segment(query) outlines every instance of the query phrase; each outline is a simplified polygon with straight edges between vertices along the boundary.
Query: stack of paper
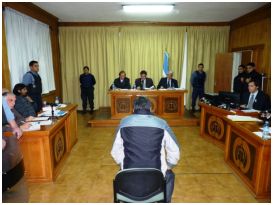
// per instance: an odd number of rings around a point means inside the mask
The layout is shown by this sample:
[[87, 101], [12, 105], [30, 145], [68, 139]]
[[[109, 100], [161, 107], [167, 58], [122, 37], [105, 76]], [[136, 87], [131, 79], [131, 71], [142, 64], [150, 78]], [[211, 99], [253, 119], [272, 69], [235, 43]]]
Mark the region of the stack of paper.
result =
[[227, 115], [227, 118], [233, 121], [251, 121], [260, 122], [263, 121], [259, 119], [254, 117], [248, 116], [231, 115]]

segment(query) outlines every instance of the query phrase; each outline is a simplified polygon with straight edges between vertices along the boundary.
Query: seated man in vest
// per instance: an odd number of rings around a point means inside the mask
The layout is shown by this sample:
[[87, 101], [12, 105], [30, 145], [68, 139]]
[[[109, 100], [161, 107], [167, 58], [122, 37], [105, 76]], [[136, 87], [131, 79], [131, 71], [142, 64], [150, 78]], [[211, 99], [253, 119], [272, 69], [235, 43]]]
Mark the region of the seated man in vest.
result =
[[121, 169], [138, 168], [155, 168], [161, 170], [164, 176], [166, 177], [167, 197], [168, 202], [171, 201], [174, 185], [174, 180], [175, 176], [171, 169], [179, 162], [180, 154], [179, 145], [174, 134], [171, 129], [165, 121], [157, 117], [152, 115], [150, 111], [151, 107], [150, 101], [144, 97], [138, 97], [134, 103], [134, 114], [124, 118], [121, 122], [118, 130], [116, 134], [114, 143], [112, 149], [111, 154], [117, 164], [119, 164]]
[[130, 82], [129, 78], [126, 77], [126, 75], [125, 71], [120, 71], [119, 73], [119, 77], [115, 79], [113, 83], [110, 88], [110, 89], [114, 89], [112, 87], [113, 84], [115, 87], [115, 88], [124, 89], [131, 89]]
[[31, 116], [35, 117], [36, 115], [35, 108], [34, 110], [35, 104], [35, 103], [27, 94], [27, 88], [25, 84], [21, 83], [14, 85], [13, 93], [16, 95], [15, 108], [24, 118], [29, 118], [27, 117]]
[[143, 69], [140, 73], [140, 78], [136, 79], [135, 81], [135, 85], [137, 89], [145, 90], [147, 88], [153, 88], [155, 87], [152, 79], [151, 78], [147, 78], [147, 72], [144, 70]]
[[265, 111], [270, 109], [270, 102], [269, 98], [265, 95], [263, 91], [259, 90], [259, 88], [258, 81], [254, 80], [253, 80], [248, 83], [248, 88], [249, 92], [244, 93], [241, 100], [241, 107], [245, 108], [258, 110], [261, 111]]
[[157, 87], [157, 89], [164, 88], [166, 89], [169, 88], [167, 89], [172, 88], [178, 88], [178, 84], [177, 80], [172, 78], [173, 76], [173, 71], [170, 70], [167, 75], [167, 77], [163, 78], [161, 78]]
[[36, 102], [37, 107], [35, 111], [37, 112], [41, 111], [42, 107], [42, 82], [40, 77], [38, 73], [39, 69], [39, 65], [37, 61], [31, 61], [29, 64], [30, 70], [23, 76], [23, 80], [22, 83], [23, 83], [27, 86], [28, 94], [34, 102]]

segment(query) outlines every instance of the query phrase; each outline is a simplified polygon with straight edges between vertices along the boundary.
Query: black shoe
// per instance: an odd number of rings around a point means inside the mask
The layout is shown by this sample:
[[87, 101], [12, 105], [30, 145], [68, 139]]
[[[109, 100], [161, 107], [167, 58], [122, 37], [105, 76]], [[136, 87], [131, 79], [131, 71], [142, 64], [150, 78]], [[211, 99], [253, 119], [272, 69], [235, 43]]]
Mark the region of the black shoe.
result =
[[87, 112], [88, 111], [84, 110], [83, 109], [82, 114], [86, 114]]
[[93, 114], [94, 112], [94, 110], [92, 110], [91, 109], [90, 114]]

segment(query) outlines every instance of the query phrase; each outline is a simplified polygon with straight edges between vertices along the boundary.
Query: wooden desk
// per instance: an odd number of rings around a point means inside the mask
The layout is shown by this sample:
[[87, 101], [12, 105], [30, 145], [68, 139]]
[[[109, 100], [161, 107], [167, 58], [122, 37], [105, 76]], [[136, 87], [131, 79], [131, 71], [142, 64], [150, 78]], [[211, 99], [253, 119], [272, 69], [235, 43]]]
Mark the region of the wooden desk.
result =
[[224, 116], [233, 114], [235, 113], [229, 111], [205, 104], [206, 103], [199, 103], [201, 110], [200, 131], [200, 135], [207, 140], [210, 141], [215, 144], [222, 149], [224, 149], [225, 145], [226, 133], [226, 123], [223, 118]]
[[28, 181], [33, 182], [43, 182], [54, 181], [58, 175], [67, 157], [73, 146], [77, 141], [77, 105], [67, 105], [67, 107], [63, 109], [69, 112], [66, 115], [53, 122], [53, 124], [49, 126], [41, 126], [41, 130], [35, 131], [24, 132], [20, 140], [20, 145], [24, 160], [25, 170], [25, 175]]
[[271, 198], [271, 140], [263, 140], [253, 133], [255, 131], [259, 131], [262, 126], [261, 123], [255, 122], [234, 122], [224, 117], [224, 121], [226, 121], [227, 125], [226, 139], [225, 148], [225, 161], [241, 179], [246, 185], [253, 193], [256, 198]]
[[152, 112], [160, 117], [169, 119], [176, 118], [182, 118], [184, 113], [184, 94], [187, 93], [187, 90], [114, 90], [109, 92], [111, 99], [111, 119], [120, 119], [133, 113], [133, 102], [137, 96], [144, 96], [148, 97], [151, 102], [152, 106]]
[[223, 117], [229, 115], [235, 115], [235, 114], [239, 115], [257, 117], [260, 115], [257, 112], [249, 113], [242, 112], [241, 110], [234, 110], [234, 112], [219, 108], [215, 106], [211, 106], [207, 104], [200, 102], [199, 104], [201, 108], [200, 130], [200, 135], [207, 140], [210, 141], [215, 144], [222, 149], [224, 149], [225, 145], [226, 133], [226, 122], [225, 122]]

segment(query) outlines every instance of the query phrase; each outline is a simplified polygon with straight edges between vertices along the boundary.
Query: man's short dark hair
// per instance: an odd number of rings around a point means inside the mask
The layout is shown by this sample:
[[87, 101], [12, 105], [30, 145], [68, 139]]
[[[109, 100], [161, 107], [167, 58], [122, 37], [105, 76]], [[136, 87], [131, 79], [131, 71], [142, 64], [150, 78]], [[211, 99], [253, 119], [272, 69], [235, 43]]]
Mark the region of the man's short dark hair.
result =
[[251, 62], [246, 65], [249, 66], [255, 67], [255, 63]]
[[140, 73], [141, 76], [143, 74], [147, 75], [147, 72], [144, 70], [143, 69]]
[[247, 67], [243, 64], [242, 64], [237, 67], [240, 67], [244, 68]]
[[84, 69], [88, 69], [89, 71], [89, 67], [88, 66], [84, 66], [83, 69], [84, 71]]
[[134, 101], [134, 113], [136, 113], [140, 111], [145, 111], [150, 112], [151, 104], [150, 100], [147, 98], [143, 96], [139, 96], [141, 97], [137, 97]]
[[23, 90], [21, 89], [26, 88], [26, 85], [22, 83], [19, 83], [15, 85], [13, 91], [13, 93], [17, 96], [22, 95], [17, 91], [19, 90]]
[[204, 65], [205, 64], [201, 63], [197, 65], [200, 66], [204, 67]]
[[119, 77], [122, 73], [126, 74], [124, 70], [123, 70], [119, 72]]
[[38, 61], [35, 61], [33, 60], [29, 62], [29, 66], [31, 67], [35, 64], [38, 64]]
[[248, 84], [251, 83], [255, 83], [253, 84], [257, 87], [259, 87], [259, 82], [253, 79], [251, 80], [250, 81]]

